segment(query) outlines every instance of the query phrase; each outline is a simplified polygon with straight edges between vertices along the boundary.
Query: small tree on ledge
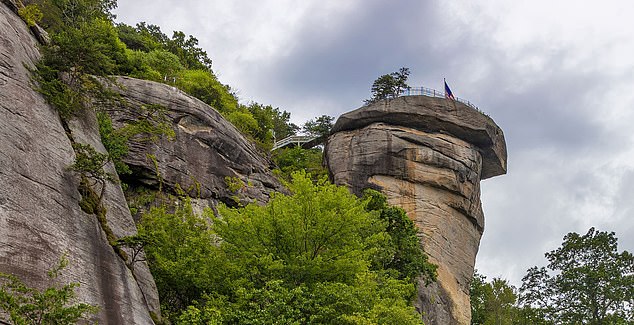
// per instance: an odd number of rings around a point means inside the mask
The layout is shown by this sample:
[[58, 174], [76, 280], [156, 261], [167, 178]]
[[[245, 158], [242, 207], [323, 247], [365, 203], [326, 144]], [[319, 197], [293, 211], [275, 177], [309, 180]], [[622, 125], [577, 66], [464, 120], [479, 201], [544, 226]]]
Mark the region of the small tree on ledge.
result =
[[403, 91], [409, 87], [407, 84], [407, 80], [410, 73], [409, 68], [402, 67], [399, 71], [384, 75], [381, 76], [374, 81], [371, 88], [372, 98], [364, 101], [366, 105], [379, 101], [379, 100], [395, 98]]

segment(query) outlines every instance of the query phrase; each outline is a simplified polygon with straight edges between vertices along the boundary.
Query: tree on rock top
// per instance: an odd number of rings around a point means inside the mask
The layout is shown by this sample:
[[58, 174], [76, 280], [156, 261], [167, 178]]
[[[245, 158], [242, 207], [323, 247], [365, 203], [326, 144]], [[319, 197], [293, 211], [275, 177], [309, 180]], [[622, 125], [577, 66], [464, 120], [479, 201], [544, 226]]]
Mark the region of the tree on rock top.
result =
[[379, 100], [395, 98], [406, 89], [409, 88], [407, 81], [410, 73], [409, 68], [402, 67], [399, 71], [383, 75], [377, 78], [373, 83], [371, 88], [372, 98], [365, 101], [366, 104], [370, 104], [379, 101]]

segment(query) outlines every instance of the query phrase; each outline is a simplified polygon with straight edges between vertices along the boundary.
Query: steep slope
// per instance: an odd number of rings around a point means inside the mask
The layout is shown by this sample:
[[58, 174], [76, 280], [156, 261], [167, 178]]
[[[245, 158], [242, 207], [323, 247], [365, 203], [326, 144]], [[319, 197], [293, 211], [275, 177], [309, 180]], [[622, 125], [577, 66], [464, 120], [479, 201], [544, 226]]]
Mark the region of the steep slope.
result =
[[[74, 162], [75, 156], [71, 143], [56, 112], [33, 87], [27, 66], [32, 67], [39, 57], [37, 42], [23, 21], [4, 4], [0, 4], [0, 217], [0, 272], [18, 275], [29, 285], [43, 288], [50, 285], [45, 273], [66, 253], [70, 263], [58, 280], [63, 283], [80, 282], [77, 292], [80, 301], [100, 306], [96, 320], [103, 324], [153, 324], [149, 312], [159, 314], [158, 299], [154, 282], [145, 263], [135, 265], [135, 277], [110, 245], [102, 228], [95, 216], [87, 214], [80, 209], [79, 177], [67, 168]], [[103, 203], [107, 209], [107, 223], [117, 237], [137, 233], [120, 186], [108, 183]], [[77, 142], [88, 143], [103, 152], [96, 126], [95, 114], [87, 114], [70, 122], [72, 135]]]
[[326, 160], [331, 176], [335, 183], [349, 186], [357, 195], [365, 188], [377, 188], [387, 195], [389, 203], [402, 207], [418, 228], [421, 241], [432, 262], [438, 265], [438, 282], [429, 287], [420, 287], [416, 307], [425, 312], [424, 319], [427, 324], [470, 324], [469, 288], [480, 239], [484, 229], [484, 218], [480, 201], [480, 180], [506, 173], [506, 147], [502, 131], [490, 118], [459, 102], [422, 96], [410, 96], [379, 102], [342, 115], [336, 123], [325, 148]]

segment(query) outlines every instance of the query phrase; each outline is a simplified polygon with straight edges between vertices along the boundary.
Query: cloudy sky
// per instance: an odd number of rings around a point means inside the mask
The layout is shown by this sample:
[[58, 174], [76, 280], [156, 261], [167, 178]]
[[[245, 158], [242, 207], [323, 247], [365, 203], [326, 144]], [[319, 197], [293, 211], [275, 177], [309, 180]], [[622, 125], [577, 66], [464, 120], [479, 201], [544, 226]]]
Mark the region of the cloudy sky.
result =
[[481, 187], [486, 224], [476, 267], [488, 277], [502, 276], [517, 285], [528, 267], [546, 264], [543, 254], [558, 247], [567, 232], [585, 233], [591, 226], [617, 233], [621, 250], [634, 251], [634, 71], [634, 2], [627, 0], [586, 1], [550, 0], [513, 1], [369, 0], [231, 0], [119, 0], [118, 20], [130, 24], [142, 21], [159, 25], [168, 35], [175, 29], [194, 35], [213, 60], [214, 69], [221, 81], [236, 89], [243, 102], [256, 101], [290, 111], [296, 124], [322, 114], [336, 116], [359, 107], [370, 94], [368, 89], [375, 78], [404, 66], [411, 69], [410, 85], [442, 89], [442, 80], [446, 77], [455, 95], [470, 100], [492, 117], [505, 132], [509, 157], [507, 175], [485, 180]]

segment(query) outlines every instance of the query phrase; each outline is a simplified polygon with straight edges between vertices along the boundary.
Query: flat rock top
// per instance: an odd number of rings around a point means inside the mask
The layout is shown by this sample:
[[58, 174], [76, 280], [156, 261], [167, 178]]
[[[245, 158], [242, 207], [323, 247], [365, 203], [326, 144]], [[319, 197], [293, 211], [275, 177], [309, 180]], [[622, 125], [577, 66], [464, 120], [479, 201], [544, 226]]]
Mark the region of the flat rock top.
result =
[[427, 132], [435, 132], [448, 134], [472, 144], [480, 149], [483, 161], [482, 174], [482, 179], [505, 174], [507, 165], [507, 151], [503, 132], [500, 128], [491, 118], [476, 110], [462, 103], [446, 99], [423, 96], [405, 96], [389, 100], [383, 100], [341, 115], [332, 129], [332, 133], [360, 129], [370, 124], [379, 122], [407, 127]]

